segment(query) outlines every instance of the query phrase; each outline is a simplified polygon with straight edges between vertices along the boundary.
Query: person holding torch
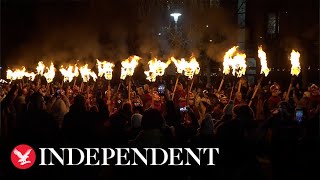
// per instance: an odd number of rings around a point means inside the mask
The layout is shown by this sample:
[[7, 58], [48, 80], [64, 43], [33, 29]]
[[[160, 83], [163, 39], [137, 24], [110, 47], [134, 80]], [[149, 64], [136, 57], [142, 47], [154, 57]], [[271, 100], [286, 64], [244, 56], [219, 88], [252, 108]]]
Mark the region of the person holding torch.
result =
[[141, 58], [138, 56], [132, 55], [134, 56], [131, 56], [127, 59], [121, 62], [122, 67], [121, 70], [121, 77], [119, 77], [123, 80], [127, 77], [125, 76], [129, 76], [128, 89], [128, 100], [130, 103], [131, 99], [131, 77], [133, 76], [134, 72], [135, 69], [138, 64], [138, 62]]
[[[261, 71], [260, 73], [265, 75], [265, 77], [267, 77], [270, 71], [270, 70], [267, 65], [266, 53], [263, 51], [262, 46], [259, 46], [258, 52], [258, 56], [260, 59], [261, 67]], [[258, 84], [255, 88], [254, 92], [250, 101], [248, 105], [251, 106], [252, 104], [252, 102], [255, 97], [257, 92], [261, 85], [262, 79], [263, 81], [263, 76], [261, 76], [259, 80]]]

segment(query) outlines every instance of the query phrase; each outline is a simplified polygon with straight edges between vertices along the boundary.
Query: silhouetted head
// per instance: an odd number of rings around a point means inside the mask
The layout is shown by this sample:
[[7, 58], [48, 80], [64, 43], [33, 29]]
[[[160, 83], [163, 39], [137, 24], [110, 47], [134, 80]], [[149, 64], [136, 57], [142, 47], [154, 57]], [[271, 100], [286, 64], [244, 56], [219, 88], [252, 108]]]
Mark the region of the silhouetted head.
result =
[[74, 103], [71, 107], [71, 109], [76, 110], [80, 110], [85, 111], [86, 109], [85, 98], [84, 96], [79, 94], [80, 95], [75, 96], [74, 101]]
[[45, 109], [46, 107], [44, 97], [38, 92], [36, 92], [32, 94], [30, 98], [30, 102], [28, 110], [31, 111], [40, 111]]
[[85, 97], [82, 95], [79, 95], [75, 96], [74, 100], [74, 104], [81, 106], [85, 106]]
[[233, 112], [235, 116], [236, 119], [244, 121], [249, 121], [254, 120], [254, 114], [251, 108], [247, 105], [238, 105], [233, 108]]
[[131, 104], [129, 103], [124, 103], [122, 107], [123, 112], [130, 113], [131, 113]]
[[151, 109], [153, 108], [146, 110], [143, 114], [142, 120], [141, 121], [141, 125], [144, 130], [151, 129], [160, 129], [162, 126], [164, 121], [161, 112], [156, 109]]

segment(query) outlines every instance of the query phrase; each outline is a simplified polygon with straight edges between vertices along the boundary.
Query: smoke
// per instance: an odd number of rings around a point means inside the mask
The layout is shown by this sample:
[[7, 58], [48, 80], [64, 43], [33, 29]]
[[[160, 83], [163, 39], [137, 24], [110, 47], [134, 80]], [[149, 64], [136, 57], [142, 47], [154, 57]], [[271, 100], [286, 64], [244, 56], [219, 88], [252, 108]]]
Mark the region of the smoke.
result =
[[234, 13], [230, 12], [231, 11], [220, 6], [216, 6], [207, 11], [203, 11], [197, 8], [192, 9], [188, 10], [191, 12], [186, 19], [188, 19], [189, 23], [186, 23], [189, 28], [188, 38], [190, 42], [188, 47], [193, 54], [197, 57], [204, 51], [208, 57], [217, 62], [222, 62], [224, 54], [227, 50], [236, 45], [238, 36], [237, 34], [238, 28], [235, 21]]
[[[221, 8], [214, 8], [205, 13], [197, 8], [191, 8], [186, 10], [181, 21], [183, 35], [178, 37], [168, 34], [165, 35], [161, 28], [168, 25], [173, 22], [170, 16], [163, 16], [163, 9], [154, 6], [147, 16], [136, 16], [140, 13], [136, 10], [138, 5], [137, 0], [121, 2], [98, 0], [93, 1], [86, 1], [73, 4], [64, 3], [56, 5], [48, 4], [36, 4], [26, 24], [32, 28], [27, 27], [23, 30], [28, 32], [24, 40], [18, 40], [10, 42], [16, 34], [13, 33], [9, 34], [6, 42], [13, 43], [12, 47], [9, 53], [4, 57], [4, 61], [10, 66], [17, 65], [24, 65], [30, 68], [34, 68], [41, 59], [48, 65], [52, 60], [56, 66], [71, 64], [76, 63], [78, 59], [82, 64], [87, 63], [93, 67], [97, 59], [114, 62], [121, 61], [134, 54], [142, 57], [141, 62], [147, 70], [147, 62], [152, 58], [156, 57], [161, 60], [165, 61], [172, 56], [179, 58], [189, 58], [192, 54], [198, 58], [203, 51], [207, 56], [216, 61], [220, 61], [225, 51], [237, 43], [236, 27], [233, 25], [232, 16], [228, 16], [229, 12]], [[178, 41], [181, 43], [174, 47], [171, 46], [172, 41]], [[10, 22], [10, 17], [5, 16], [6, 22]], [[19, 12], [19, 9], [10, 10]], [[9, 26], [6, 32], [9, 32], [10, 26]]]
[[141, 58], [140, 63], [142, 63], [144, 67], [144, 69], [148, 69], [148, 61], [152, 59], [152, 58], [156, 58], [161, 59], [159, 49], [160, 49], [158, 40], [157, 39], [158, 34], [155, 29], [158, 29], [157, 24], [154, 23], [149, 17], [145, 17], [138, 25], [136, 31], [136, 41], [138, 48], [138, 53]]

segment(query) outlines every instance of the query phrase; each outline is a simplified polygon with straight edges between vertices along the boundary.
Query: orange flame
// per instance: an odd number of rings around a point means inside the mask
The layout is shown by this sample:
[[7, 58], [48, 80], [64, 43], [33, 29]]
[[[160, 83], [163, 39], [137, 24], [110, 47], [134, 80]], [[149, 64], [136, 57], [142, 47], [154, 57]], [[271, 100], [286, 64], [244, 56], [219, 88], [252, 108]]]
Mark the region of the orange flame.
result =
[[171, 61], [173, 61], [177, 69], [177, 71], [180, 75], [181, 74], [184, 72], [184, 75], [190, 77], [188, 78], [193, 78], [194, 73], [195, 74], [199, 74], [200, 70], [200, 68], [199, 64], [194, 56], [192, 55], [189, 62], [187, 61], [183, 58], [180, 60], [178, 60], [173, 57], [171, 57]]
[[104, 75], [107, 80], [111, 80], [112, 78], [113, 67], [115, 66], [114, 64], [109, 62], [105, 61], [102, 62], [97, 59], [98, 72], [98, 76], [101, 77]]
[[154, 82], [156, 80], [156, 76], [163, 76], [166, 68], [168, 67], [171, 62], [171, 60], [169, 60], [165, 63], [159, 60], [158, 61], [156, 57], [148, 62], [149, 66], [149, 71], [145, 71], [144, 73], [146, 74], [148, 80], [152, 82]]
[[174, 62], [175, 65], [177, 69], [177, 71], [179, 74], [183, 74], [182, 73], [185, 69], [185, 68], [187, 65], [187, 63], [185, 59], [183, 58], [180, 60], [178, 60], [173, 57], [172, 57], [169, 59], [173, 62]]
[[188, 61], [185, 68], [185, 76], [187, 76], [191, 79], [192, 79], [194, 74], [199, 74], [200, 70], [200, 68], [199, 64], [194, 56], [191, 56], [189, 63]]
[[300, 74], [301, 69], [299, 60], [300, 56], [300, 53], [298, 51], [292, 50], [291, 54], [290, 59], [292, 65], [291, 70], [291, 74], [297, 76]]
[[227, 75], [229, 74], [231, 70], [230, 71], [230, 66], [232, 66], [232, 55], [236, 52], [237, 46], [234, 46], [225, 53], [223, 65], [223, 72], [226, 76]]
[[36, 66], [37, 74], [42, 76], [44, 72], [45, 68], [45, 66], [43, 62], [41, 61], [39, 61], [38, 64], [37, 68]]
[[45, 68], [47, 69], [47, 73], [46, 71], [44, 74], [45, 79], [46, 77], [47, 83], [51, 83], [53, 80], [55, 76], [55, 70], [54, 65], [51, 61], [51, 64], [49, 68]]
[[17, 69], [13, 71], [9, 69], [7, 71], [7, 79], [10, 80], [14, 80], [21, 79], [25, 76], [26, 70], [27, 69], [23, 66], [21, 69]]
[[29, 78], [30, 81], [34, 81], [36, 74], [33, 72], [29, 73], [31, 72], [25, 72], [25, 76]]
[[267, 65], [266, 54], [263, 50], [261, 45], [260, 47], [259, 45], [258, 54], [259, 59], [260, 57], [261, 69], [261, 75], [263, 72], [265, 76], [269, 76], [268, 75], [270, 71], [270, 70]]
[[13, 80], [22, 79], [24, 76], [28, 78], [29, 80], [34, 81], [36, 74], [33, 72], [26, 72], [26, 69], [23, 65], [21, 69], [17, 69], [13, 71], [9, 69], [7, 70], [7, 74], [6, 76], [8, 80]]
[[83, 80], [83, 82], [88, 82], [90, 79], [91, 76], [95, 82], [97, 78], [97, 75], [92, 70], [88, 68], [88, 64], [83, 65], [85, 66], [80, 67], [80, 73]]
[[64, 82], [69, 81], [70, 83], [73, 79], [75, 77], [79, 75], [79, 71], [77, 65], [74, 66], [76, 67], [74, 67], [70, 65], [69, 65], [67, 69], [63, 68], [63, 66], [61, 66], [60, 71], [61, 73], [64, 77]]
[[126, 77], [127, 76], [132, 76], [136, 67], [138, 64], [138, 62], [141, 58], [138, 56], [132, 55], [134, 56], [131, 56], [127, 59], [121, 62], [122, 67], [121, 70], [121, 77], [120, 77], [123, 81]]
[[238, 53], [234, 56], [233, 56], [237, 50], [238, 46], [234, 46], [225, 53], [223, 65], [223, 72], [226, 76], [227, 75], [231, 72], [231, 67], [232, 69], [232, 74], [235, 76], [240, 77], [246, 73], [246, 67], [247, 67], [245, 59], [246, 59], [246, 54]]

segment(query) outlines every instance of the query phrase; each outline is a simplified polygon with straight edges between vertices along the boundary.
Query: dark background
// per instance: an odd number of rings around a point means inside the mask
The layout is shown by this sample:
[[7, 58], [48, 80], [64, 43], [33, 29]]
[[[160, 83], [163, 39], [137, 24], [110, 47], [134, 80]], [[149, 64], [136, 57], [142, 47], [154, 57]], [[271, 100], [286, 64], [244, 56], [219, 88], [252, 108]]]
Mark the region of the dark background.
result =
[[[226, 50], [237, 44], [237, 33], [238, 28], [237, 19], [238, 13], [237, 0], [219, 0], [218, 7], [210, 5], [210, 0], [199, 1], [195, 0], [186, 1], [140, 0], [121, 0], [115, 1], [91, 0], [1, 0], [1, 64], [3, 68], [12, 68], [24, 65], [32, 71], [39, 60], [49, 61], [53, 60], [57, 66], [68, 62], [74, 63], [78, 60], [89, 63], [93, 66], [96, 58], [114, 61], [120, 61], [135, 53], [145, 59], [155, 56], [166, 58], [170, 55], [187, 56], [193, 53], [199, 58], [202, 66], [211, 66], [210, 72], [217, 72], [218, 68], [222, 66], [223, 55]], [[257, 48], [261, 43], [267, 53], [269, 67], [274, 67], [274, 72], [270, 72], [270, 79], [282, 77], [286, 80], [291, 77], [289, 72], [291, 65], [288, 57], [292, 49], [296, 49], [301, 53], [302, 81], [319, 83], [319, 0], [246, 0], [246, 18], [245, 22], [246, 38], [245, 51], [248, 57], [257, 58]], [[170, 37], [157, 35], [167, 27], [172, 27], [173, 21], [169, 14], [177, 9], [183, 13], [179, 26], [184, 35], [181, 37], [188, 43], [182, 52], [180, 46], [173, 46]], [[275, 33], [268, 33], [268, 14], [275, 14], [277, 18]], [[147, 60], [143, 60], [142, 64], [146, 64]], [[259, 68], [259, 60], [256, 64]], [[207, 24], [210, 28], [205, 28]]]

